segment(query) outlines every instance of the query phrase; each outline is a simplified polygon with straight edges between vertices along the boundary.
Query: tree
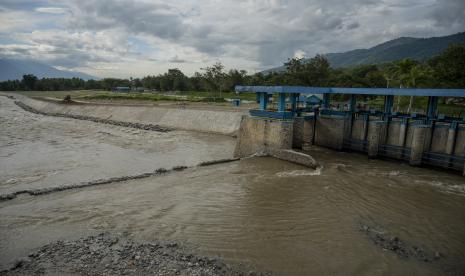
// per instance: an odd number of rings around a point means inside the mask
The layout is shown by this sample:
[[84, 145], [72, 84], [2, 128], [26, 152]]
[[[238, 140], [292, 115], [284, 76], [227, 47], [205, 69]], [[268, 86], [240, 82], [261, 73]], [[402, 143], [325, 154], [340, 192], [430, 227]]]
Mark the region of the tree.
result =
[[226, 75], [223, 70], [224, 70], [224, 65], [220, 62], [218, 62], [211, 66], [212, 67], [201, 68], [204, 72], [203, 76], [211, 90], [212, 91], [219, 91], [219, 96], [221, 99], [222, 95], [222, 91], [224, 87]]
[[322, 86], [327, 84], [330, 74], [330, 66], [328, 60], [324, 56], [320, 55], [316, 55], [316, 56], [308, 60], [296, 58], [289, 59], [284, 65], [285, 65], [287, 69], [285, 83], [292, 85]]
[[22, 82], [24, 86], [27, 90], [34, 90], [35, 88], [36, 83], [38, 79], [37, 77], [31, 74], [25, 74], [27, 75], [23, 75]]
[[465, 88], [465, 44], [453, 44], [448, 47], [444, 52], [437, 56], [430, 59], [428, 63], [431, 67], [434, 80], [437, 87], [448, 88]]

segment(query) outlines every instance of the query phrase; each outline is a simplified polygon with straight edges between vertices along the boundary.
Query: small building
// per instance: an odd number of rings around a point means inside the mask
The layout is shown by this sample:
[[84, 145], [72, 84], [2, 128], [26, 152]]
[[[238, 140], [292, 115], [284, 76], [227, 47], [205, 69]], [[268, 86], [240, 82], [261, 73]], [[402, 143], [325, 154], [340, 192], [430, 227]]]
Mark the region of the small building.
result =
[[321, 105], [323, 100], [321, 95], [315, 94], [311, 94], [313, 95], [300, 95], [297, 100], [297, 103], [305, 107], [311, 107], [319, 105]]
[[311, 105], [312, 106], [317, 105], [321, 105], [323, 101], [322, 96], [320, 95], [314, 94], [309, 96], [308, 96], [306, 100], [307, 105]]

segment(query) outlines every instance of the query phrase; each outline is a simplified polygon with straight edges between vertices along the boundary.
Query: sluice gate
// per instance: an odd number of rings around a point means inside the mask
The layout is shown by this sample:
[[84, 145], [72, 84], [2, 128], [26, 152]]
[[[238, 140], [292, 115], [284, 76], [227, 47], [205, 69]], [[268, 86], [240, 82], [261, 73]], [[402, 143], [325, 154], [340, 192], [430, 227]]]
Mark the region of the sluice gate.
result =
[[[446, 116], [438, 112], [438, 102], [441, 97], [465, 98], [465, 89], [403, 89], [381, 88], [342, 88], [285, 86], [236, 86], [236, 92], [256, 92], [259, 108], [250, 110], [249, 115], [243, 118], [236, 152], [236, 156], [242, 156], [267, 148], [303, 148], [313, 145], [322, 146], [338, 150], [351, 150], [365, 153], [371, 158], [382, 157], [406, 161], [415, 166], [428, 165], [459, 171], [465, 175], [465, 114]], [[428, 97], [427, 107], [423, 113], [393, 111], [395, 98], [400, 96], [419, 97]], [[375, 108], [358, 105], [356, 99], [369, 97], [379, 99], [381, 95], [384, 99], [382, 105]], [[321, 102], [308, 106], [301, 98], [306, 95], [320, 95]], [[332, 102], [333, 94], [347, 99], [347, 103]]]

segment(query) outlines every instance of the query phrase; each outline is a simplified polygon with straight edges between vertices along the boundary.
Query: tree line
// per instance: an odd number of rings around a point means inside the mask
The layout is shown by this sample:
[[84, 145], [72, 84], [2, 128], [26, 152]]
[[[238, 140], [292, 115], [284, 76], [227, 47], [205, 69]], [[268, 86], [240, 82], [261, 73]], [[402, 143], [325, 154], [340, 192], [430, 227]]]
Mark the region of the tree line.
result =
[[146, 76], [142, 78], [131, 78], [127, 79], [107, 78], [99, 80], [84, 80], [77, 78], [44, 78], [40, 79], [33, 75], [24, 75], [21, 80], [11, 80], [0, 82], [0, 90], [5, 91], [31, 90], [48, 91], [71, 90], [110, 90], [115, 87], [122, 86], [134, 88], [142, 88], [160, 91], [207, 91], [219, 93], [233, 91], [235, 85], [291, 85], [341, 87], [367, 87], [375, 88], [386, 87], [409, 88], [465, 88], [465, 44], [456, 44], [450, 46], [442, 53], [425, 61], [417, 61], [410, 59], [406, 59], [382, 64], [362, 65], [349, 68], [332, 68], [325, 56], [317, 55], [310, 59], [289, 59], [285, 64], [286, 70], [279, 72], [248, 74], [245, 70], [232, 69], [227, 72], [223, 65], [219, 62], [211, 66], [203, 68], [190, 77], [185, 75], [181, 70], [174, 68], [163, 74]]

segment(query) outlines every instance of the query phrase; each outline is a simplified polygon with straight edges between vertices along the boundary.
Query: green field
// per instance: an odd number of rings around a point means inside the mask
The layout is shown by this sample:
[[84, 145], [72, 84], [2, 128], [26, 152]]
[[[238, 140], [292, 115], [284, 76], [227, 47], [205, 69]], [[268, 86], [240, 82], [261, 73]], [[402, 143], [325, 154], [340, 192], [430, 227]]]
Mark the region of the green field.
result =
[[203, 92], [156, 92], [152, 93], [148, 92], [135, 92], [127, 93], [103, 91], [80, 90], [78, 91], [23, 91], [17, 92], [30, 97], [48, 98], [63, 99], [66, 95], [70, 95], [72, 99], [79, 100], [126, 100], [149, 101], [155, 101], [198, 102], [213, 102], [218, 103], [225, 102], [227, 98], [237, 98], [243, 100], [255, 100], [255, 93], [244, 93], [238, 94], [230, 92], [225, 92], [221, 93], [221, 98], [219, 93]]

